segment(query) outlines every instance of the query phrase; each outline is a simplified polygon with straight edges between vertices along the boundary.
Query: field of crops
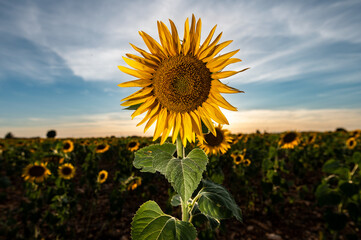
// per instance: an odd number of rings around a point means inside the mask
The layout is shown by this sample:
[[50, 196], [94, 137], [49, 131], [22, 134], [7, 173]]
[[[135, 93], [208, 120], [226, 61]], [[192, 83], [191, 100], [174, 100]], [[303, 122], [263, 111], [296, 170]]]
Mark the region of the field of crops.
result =
[[[155, 200], [164, 212], [178, 217], [181, 213], [179, 207], [171, 207], [171, 197], [176, 194], [162, 174], [144, 173], [133, 167], [134, 152], [140, 148], [154, 143], [148, 138], [133, 137], [121, 138], [109, 138], [65, 139], [48, 138], [44, 139], [0, 139], [0, 239], [130, 239], [130, 224], [135, 213], [141, 204], [150, 199]], [[361, 163], [361, 144], [360, 131], [318, 132], [293, 133], [295, 140], [288, 146], [284, 144], [287, 133], [279, 134], [260, 133], [231, 135], [233, 139], [230, 147], [224, 155], [210, 155], [204, 178], [223, 185], [234, 197], [243, 214], [243, 224], [233, 218], [224, 220], [219, 228], [211, 230], [202, 218], [195, 218], [193, 224], [198, 228], [198, 239], [361, 239], [361, 172], [359, 167]], [[187, 145], [186, 152], [197, 146]]]

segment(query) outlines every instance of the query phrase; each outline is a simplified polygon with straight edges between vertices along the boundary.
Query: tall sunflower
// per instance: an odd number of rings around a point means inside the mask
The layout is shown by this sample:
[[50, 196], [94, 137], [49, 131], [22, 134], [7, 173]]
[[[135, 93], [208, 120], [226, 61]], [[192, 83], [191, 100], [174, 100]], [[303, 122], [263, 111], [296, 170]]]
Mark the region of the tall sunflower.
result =
[[128, 53], [123, 59], [132, 69], [122, 66], [118, 66], [121, 71], [137, 78], [138, 79], [119, 84], [120, 87], [140, 87], [140, 90], [123, 99], [122, 106], [131, 106], [138, 105], [137, 110], [132, 114], [132, 118], [147, 112], [144, 118], [136, 126], [146, 123], [144, 132], [156, 122], [153, 140], [158, 139], [161, 135], [161, 144], [165, 141], [172, 130], [172, 142], [174, 142], [179, 134], [184, 145], [188, 142], [195, 142], [195, 136], [202, 136], [202, 130], [201, 123], [203, 122], [212, 133], [216, 136], [216, 130], [211, 119], [220, 124], [229, 124], [219, 107], [234, 111], [238, 110], [222, 97], [220, 93], [238, 93], [242, 92], [221, 82], [220, 79], [226, 78], [246, 70], [236, 71], [222, 71], [227, 65], [242, 61], [237, 58], [232, 58], [239, 50], [216, 56], [223, 49], [233, 41], [226, 41], [218, 44], [221, 37], [221, 32], [211, 43], [216, 27], [215, 25], [204, 42], [200, 45], [201, 33], [201, 18], [197, 22], [193, 14], [190, 27], [188, 17], [185, 23], [183, 41], [180, 40], [175, 24], [170, 19], [171, 33], [163, 22], [157, 21], [160, 44], [145, 32], [139, 32], [148, 48], [150, 53], [131, 44], [134, 49], [142, 55], [142, 57]]
[[34, 182], [43, 182], [45, 178], [46, 178], [51, 174], [50, 170], [46, 167], [47, 163], [40, 163], [37, 162], [29, 164], [24, 168], [22, 176], [23, 177], [25, 181]]
[[225, 129], [221, 129], [223, 128], [220, 124], [219, 126], [215, 128], [216, 132], [216, 136], [211, 132], [202, 135], [204, 136], [199, 139], [198, 147], [199, 145], [206, 153], [207, 154], [212, 154], [216, 155], [216, 154], [220, 153], [224, 154], [230, 147], [230, 143], [232, 143], [232, 138], [229, 134], [229, 131]]
[[73, 165], [69, 163], [66, 163], [64, 164], [60, 166], [59, 165], [58, 172], [59, 176], [64, 179], [68, 179], [66, 180], [73, 178], [75, 175], [75, 171], [76, 171]]

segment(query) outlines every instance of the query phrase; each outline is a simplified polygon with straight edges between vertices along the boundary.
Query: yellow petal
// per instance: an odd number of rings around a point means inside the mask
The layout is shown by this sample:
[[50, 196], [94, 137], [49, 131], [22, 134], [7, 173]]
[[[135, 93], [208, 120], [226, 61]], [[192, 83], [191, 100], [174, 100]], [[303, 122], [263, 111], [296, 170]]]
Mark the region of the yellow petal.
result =
[[173, 39], [171, 34], [169, 30], [166, 25], [162, 22], [160, 22], [160, 26], [162, 30], [163, 34], [164, 39], [165, 38], [167, 46], [166, 50], [170, 56], [174, 56], [178, 55], [178, 53], [175, 49]]
[[210, 104], [206, 102], [205, 101], [202, 105], [204, 110], [207, 112], [210, 117], [220, 124], [229, 124], [228, 120], [226, 118], [222, 112], [221, 112], [219, 108]]
[[209, 96], [210, 100], [209, 103], [215, 105], [217, 105], [225, 109], [227, 109], [233, 111], [237, 111], [237, 108], [236, 108], [230, 104], [218, 93], [216, 93], [210, 92]]
[[189, 51], [192, 53], [194, 53], [194, 47], [195, 47], [194, 43], [195, 27], [196, 20], [194, 14], [192, 14], [192, 18], [190, 32], [189, 36], [190, 40], [190, 47]]
[[177, 54], [180, 54], [181, 50], [181, 46], [179, 37], [176, 26], [175, 25], [173, 21], [169, 19], [169, 21], [171, 25], [172, 34], [174, 45], [175, 50]]
[[163, 48], [160, 46], [158, 42], [154, 40], [151, 36], [146, 33], [142, 31], [139, 32], [139, 33], [143, 39], [143, 40], [152, 54], [157, 56], [163, 59], [167, 58], [167, 55]]
[[161, 144], [163, 144], [168, 137], [172, 128], [173, 128], [173, 124], [175, 117], [175, 113], [170, 113], [168, 116], [168, 118], [166, 122], [167, 123], [166, 128], [167, 129], [163, 132], [161, 140]]
[[222, 31], [211, 44], [202, 51], [200, 51], [198, 55], [200, 60], [201, 59], [202, 59], [208, 56], [210, 52], [211, 53], [214, 49], [214, 46], [217, 44], [220, 39], [222, 35]]
[[201, 32], [201, 28], [202, 22], [201, 24], [201, 19], [199, 19], [197, 23], [195, 36], [194, 38], [195, 46], [194, 55], [197, 55], [198, 51], [199, 53], [200, 47]]
[[202, 51], [206, 49], [212, 38], [214, 33], [217, 26], [216, 24], [212, 29], [205, 41], [204, 41], [197, 54], [197, 57], [199, 57], [199, 54], [203, 52]]
[[213, 69], [211, 68], [217, 67], [225, 62], [239, 51], [239, 49], [234, 51], [224, 54], [215, 58], [214, 58], [207, 62], [206, 66], [210, 69], [211, 72], [215, 72], [211, 70]]
[[128, 54], [127, 52], [126, 56], [129, 58], [133, 59], [138, 62], [151, 68], [156, 68], [158, 67], [158, 63], [152, 60], [144, 58], [138, 56], [133, 54]]
[[187, 17], [184, 28], [184, 36], [182, 45], [183, 47], [183, 54], [186, 55], [187, 55], [188, 52], [190, 47], [190, 43], [189, 30], [189, 21]]
[[138, 62], [125, 57], [122, 57], [125, 62], [130, 66], [138, 70], [147, 72], [152, 74], [153, 73], [155, 72], [154, 68], [151, 68], [143, 64]]
[[146, 87], [148, 88], [143, 88], [127, 97], [122, 99], [121, 101], [129, 100], [138, 98], [143, 97], [144, 97], [153, 91], [153, 87]]
[[192, 133], [193, 131], [192, 126], [192, 122], [190, 117], [188, 113], [186, 112], [185, 112], [182, 114], [183, 118], [184, 130], [185, 134], [185, 138], [190, 142], [192, 141]]
[[208, 116], [207, 113], [205, 113], [201, 106], [199, 107], [197, 108], [199, 109], [197, 109], [200, 116], [202, 120], [202, 121], [206, 126], [212, 133], [214, 135], [216, 135], [216, 131], [212, 122]]
[[244, 91], [241, 91], [235, 88], [229, 86], [225, 84], [224, 84], [218, 80], [212, 80], [211, 85], [212, 83], [212, 89], [214, 89], [214, 91], [217, 91], [221, 93], [244, 93]]
[[245, 71], [250, 68], [245, 68], [245, 69], [238, 71], [228, 71], [218, 72], [214, 73], [211, 75], [212, 79], [217, 79], [226, 78], [234, 75], [241, 72]]
[[217, 72], [222, 70], [227, 66], [233, 63], [236, 63], [241, 61], [243, 61], [237, 58], [231, 58], [227, 60], [223, 63], [217, 66], [212, 68], [211, 72]]
[[154, 97], [151, 98], [147, 101], [145, 102], [137, 108], [137, 110], [131, 115], [132, 119], [137, 116], [143, 113], [148, 110], [151, 105], [155, 102], [156, 98]]
[[129, 100], [121, 104], [121, 106], [126, 106], [124, 107], [136, 105], [140, 103], [142, 103], [148, 100], [151, 97], [144, 97], [146, 98], [142, 98], [131, 100]]
[[145, 87], [150, 85], [151, 83], [152, 85], [152, 80], [146, 79], [138, 79], [136, 80], [129, 81], [122, 83], [118, 84], [119, 87]]
[[149, 118], [153, 117], [158, 110], [160, 106], [160, 104], [158, 103], [154, 103], [154, 107], [151, 107], [150, 109], [144, 118], [136, 125], [137, 127], [141, 125], [146, 122]]
[[[157, 114], [156, 114], [150, 118], [146, 125], [144, 129], [144, 133], [148, 130], [150, 126], [154, 123], [158, 116], [158, 114]], [[160, 110], [158, 110], [158, 113], [159, 113]]]
[[165, 124], [166, 124], [167, 114], [167, 110], [166, 108], [162, 108], [160, 111], [159, 116], [158, 114], [157, 124], [154, 132], [153, 141], [155, 141], [160, 135], [164, 130]]
[[160, 58], [157, 56], [149, 53], [142, 49], [141, 49], [130, 43], [130, 45], [144, 57], [147, 59], [148, 59], [157, 63], [160, 63]]
[[192, 121], [193, 128], [195, 131], [197, 135], [202, 135], [202, 133], [201, 124], [199, 116], [192, 111], [193, 112], [190, 112], [191, 121]]
[[199, 58], [204, 62], [208, 62], [209, 61], [223, 49], [230, 44], [233, 40], [229, 40], [229, 41], [224, 42], [220, 44], [219, 44], [216, 46], [214, 48], [207, 57], [203, 58]]
[[118, 66], [119, 70], [120, 70], [125, 73], [133, 76], [138, 78], [145, 79], [150, 79], [152, 78], [152, 74], [149, 73], [136, 70], [121, 66]]

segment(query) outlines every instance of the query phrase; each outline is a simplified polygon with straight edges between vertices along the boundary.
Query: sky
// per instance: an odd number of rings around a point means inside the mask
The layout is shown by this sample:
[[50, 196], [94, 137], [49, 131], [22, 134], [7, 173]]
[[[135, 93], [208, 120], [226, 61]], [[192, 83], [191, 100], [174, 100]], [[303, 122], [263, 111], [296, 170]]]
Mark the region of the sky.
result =
[[221, 41], [234, 40], [220, 54], [240, 49], [236, 56], [243, 61], [229, 66], [229, 70], [251, 69], [221, 81], [246, 92], [242, 94], [223, 95], [230, 103], [238, 108], [237, 112], [223, 111], [231, 124], [223, 127], [234, 133], [259, 131], [278, 132], [289, 130], [304, 131], [329, 131], [341, 127], [352, 130], [361, 128], [361, 16], [361, 0], [323, 1], [279, 1], [257, 0], [253, 1], [207, 0], [200, 1], [182, 0], [168, 0], [98, 1], [94, 0], [82, 1], [12, 1], [0, 0], [0, 138], [9, 132], [18, 137], [45, 137], [48, 130], [55, 129], [58, 137], [94, 137], [139, 135], [151, 136], [154, 128], [143, 133], [144, 126], [136, 127], [142, 116], [131, 120], [131, 112], [120, 106], [120, 100], [134, 92], [137, 88], [119, 88], [117, 84], [135, 79], [119, 71], [118, 65], [127, 66], [121, 57], [128, 53], [137, 54], [130, 44], [147, 49], [137, 31], [144, 31], [158, 40], [157, 21], [162, 21], [169, 27], [169, 18], [175, 23], [182, 39], [185, 19], [194, 16], [202, 19], [202, 42], [213, 27], [217, 24], [216, 34], [223, 32]]

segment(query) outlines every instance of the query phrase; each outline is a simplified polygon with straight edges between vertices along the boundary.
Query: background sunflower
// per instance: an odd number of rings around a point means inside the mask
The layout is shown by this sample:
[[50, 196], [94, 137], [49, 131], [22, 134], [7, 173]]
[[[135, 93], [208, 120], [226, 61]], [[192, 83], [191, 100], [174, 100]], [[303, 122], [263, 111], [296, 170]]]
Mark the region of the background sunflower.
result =
[[66, 180], [73, 178], [75, 175], [75, 171], [76, 171], [73, 165], [69, 163], [66, 163], [64, 164], [60, 166], [59, 165], [58, 172], [59, 176], [64, 179], [68, 179]]
[[25, 181], [34, 182], [43, 182], [45, 178], [46, 178], [51, 174], [50, 170], [46, 167], [47, 163], [40, 163], [37, 162], [29, 164], [24, 168], [22, 176], [23, 177]]

